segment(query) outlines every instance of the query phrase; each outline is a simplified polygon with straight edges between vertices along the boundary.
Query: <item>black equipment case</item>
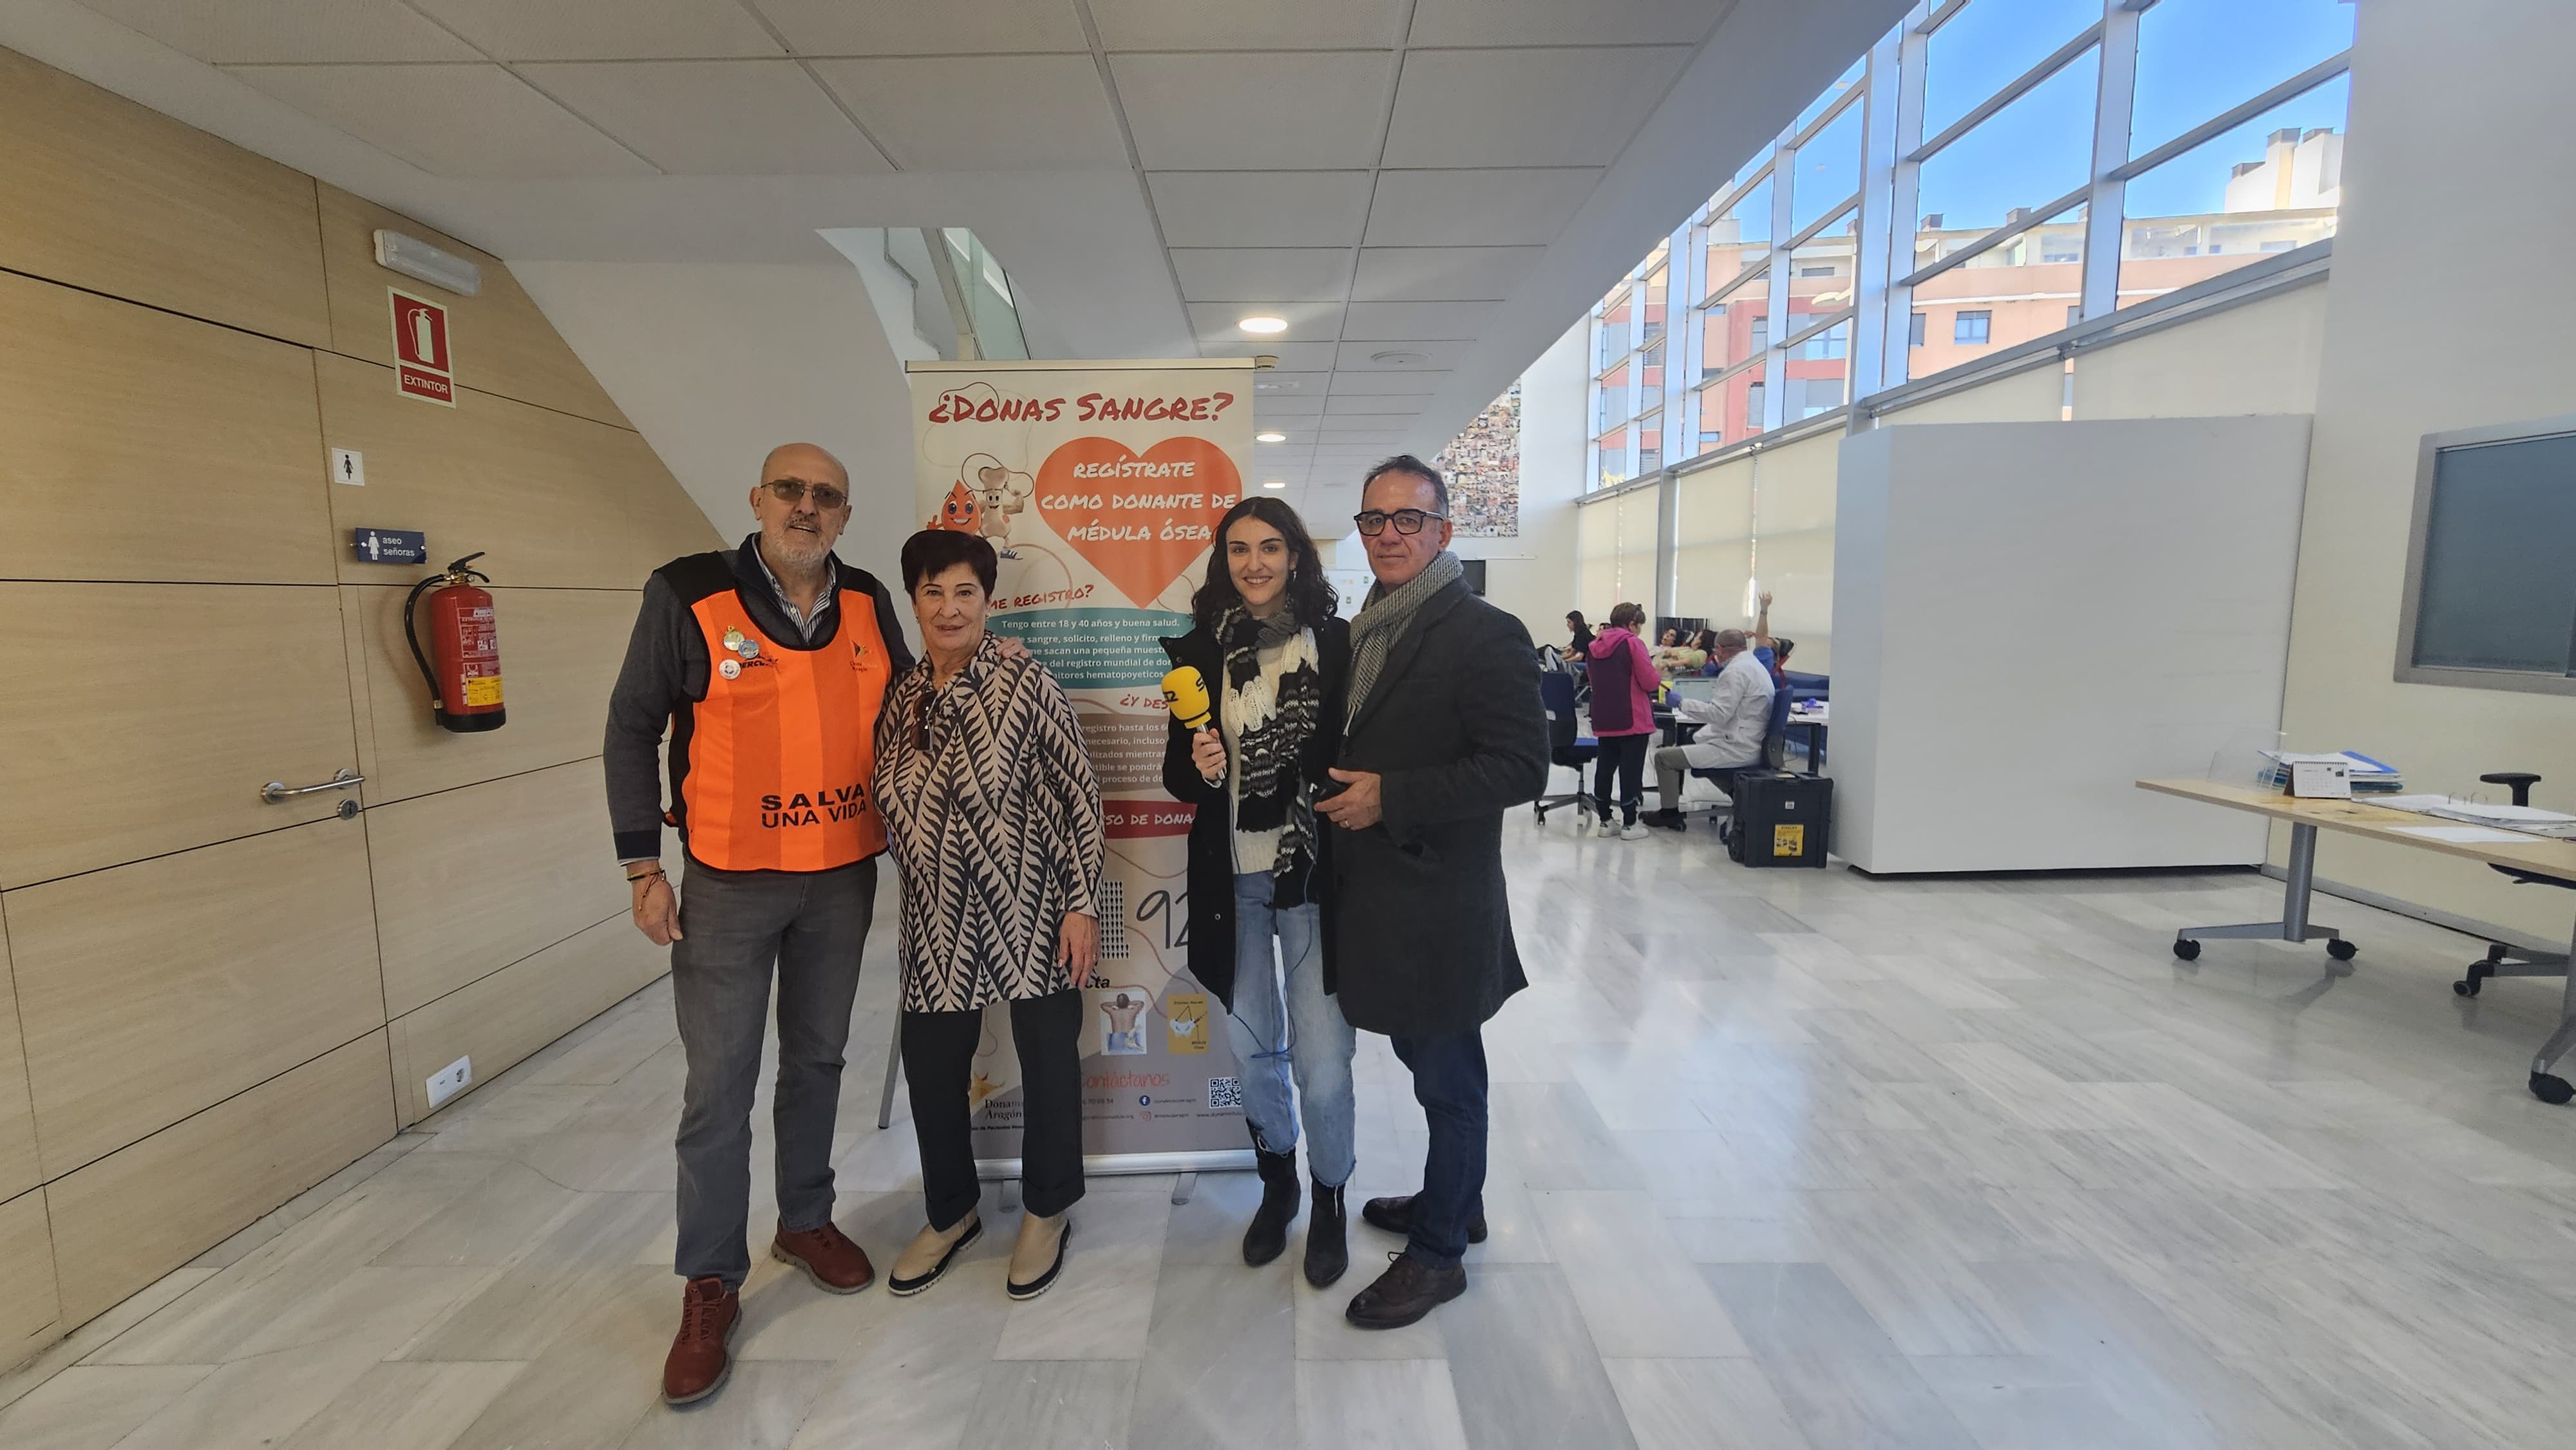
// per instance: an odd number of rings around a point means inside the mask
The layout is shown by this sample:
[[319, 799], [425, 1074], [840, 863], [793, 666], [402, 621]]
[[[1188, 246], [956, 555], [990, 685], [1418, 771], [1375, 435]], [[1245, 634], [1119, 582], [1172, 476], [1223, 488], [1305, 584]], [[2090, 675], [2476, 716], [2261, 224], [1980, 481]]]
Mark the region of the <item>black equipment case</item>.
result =
[[1775, 771], [1744, 770], [1735, 775], [1732, 793], [1734, 808], [1727, 839], [1729, 857], [1749, 867], [1824, 867], [1827, 863], [1833, 782], [1829, 779]]

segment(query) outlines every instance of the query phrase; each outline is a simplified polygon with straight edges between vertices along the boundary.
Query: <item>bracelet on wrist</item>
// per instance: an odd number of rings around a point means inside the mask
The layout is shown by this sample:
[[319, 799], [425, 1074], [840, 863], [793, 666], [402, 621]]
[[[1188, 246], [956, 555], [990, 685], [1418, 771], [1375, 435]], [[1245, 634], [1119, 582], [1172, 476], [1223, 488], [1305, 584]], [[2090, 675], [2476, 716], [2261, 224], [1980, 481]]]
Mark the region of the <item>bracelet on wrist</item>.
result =
[[628, 873], [625, 878], [631, 883], [643, 882], [652, 879], [666, 877], [666, 873], [662, 868], [656, 867], [649, 870], [638, 872]]

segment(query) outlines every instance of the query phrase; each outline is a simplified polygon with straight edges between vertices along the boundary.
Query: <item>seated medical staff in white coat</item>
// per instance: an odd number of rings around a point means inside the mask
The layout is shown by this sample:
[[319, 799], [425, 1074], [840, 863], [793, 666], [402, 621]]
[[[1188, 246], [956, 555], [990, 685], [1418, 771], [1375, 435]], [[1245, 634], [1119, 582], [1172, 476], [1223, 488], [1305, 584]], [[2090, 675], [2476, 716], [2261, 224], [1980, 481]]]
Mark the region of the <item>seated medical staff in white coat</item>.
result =
[[1690, 770], [1739, 768], [1764, 764], [1764, 743], [1775, 687], [1769, 673], [1748, 648], [1747, 636], [1738, 629], [1718, 631], [1711, 657], [1721, 664], [1711, 700], [1681, 699], [1674, 704], [1678, 718], [1702, 725], [1693, 744], [1658, 749], [1653, 756], [1662, 808], [1643, 817], [1648, 825], [1681, 830], [1684, 821], [1679, 808], [1684, 774]]

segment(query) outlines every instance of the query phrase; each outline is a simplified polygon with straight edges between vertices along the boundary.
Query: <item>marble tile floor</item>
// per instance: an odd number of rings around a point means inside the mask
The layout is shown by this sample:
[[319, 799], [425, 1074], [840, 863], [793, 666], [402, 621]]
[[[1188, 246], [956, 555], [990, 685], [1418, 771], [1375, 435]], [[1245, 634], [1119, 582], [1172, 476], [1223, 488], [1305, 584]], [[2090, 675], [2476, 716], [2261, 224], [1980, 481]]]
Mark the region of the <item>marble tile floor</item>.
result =
[[[1095, 1179], [1063, 1285], [1019, 1306], [1000, 1292], [1015, 1213], [987, 1199], [994, 1230], [951, 1280], [920, 1299], [826, 1296], [762, 1256], [748, 1285], [734, 1382], [704, 1407], [666, 1410], [653, 1389], [675, 1313], [669, 1140], [683, 1072], [665, 984], [644, 991], [0, 1380], [0, 1447], [160, 1447], [847, 1446], [1956, 1447], [2523, 1447], [2563, 1441], [2576, 1421], [2576, 1115], [2527, 1097], [2522, 1064], [2555, 1015], [2556, 982], [2498, 980], [2474, 1003], [2446, 989], [2476, 945], [2440, 929], [2336, 901], [2319, 907], [2364, 946], [2350, 976], [2330, 975], [2315, 948], [2217, 942], [2193, 965], [2166, 952], [2175, 925], [2260, 917], [2279, 888], [2247, 872], [1901, 882], [1730, 866], [1707, 833], [1582, 842], [1515, 812], [1507, 845], [1530, 987], [1493, 1024], [1492, 1240], [1470, 1254], [1471, 1292], [1418, 1327], [1374, 1336], [1347, 1327], [1340, 1308], [1394, 1242], [1355, 1227], [1353, 1278], [1323, 1294], [1294, 1277], [1296, 1254], [1248, 1271], [1235, 1246], [1257, 1192], [1249, 1175], [1206, 1175], [1177, 1207], [1172, 1177]], [[885, 1264], [917, 1223], [917, 1165], [907, 1125], [872, 1126], [893, 1001], [882, 933], [861, 986], [839, 1146], [844, 1225]], [[1412, 1187], [1423, 1121], [1383, 1040], [1362, 1036], [1359, 1197]]]

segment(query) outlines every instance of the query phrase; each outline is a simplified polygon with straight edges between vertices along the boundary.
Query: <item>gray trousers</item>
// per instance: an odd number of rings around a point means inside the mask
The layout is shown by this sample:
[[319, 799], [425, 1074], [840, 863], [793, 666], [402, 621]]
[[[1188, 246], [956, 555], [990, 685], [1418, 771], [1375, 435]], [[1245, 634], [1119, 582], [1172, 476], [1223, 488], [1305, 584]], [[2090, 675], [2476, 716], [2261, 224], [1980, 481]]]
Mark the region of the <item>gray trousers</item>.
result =
[[688, 1067], [677, 1139], [677, 1272], [686, 1278], [716, 1277], [737, 1288], [749, 1271], [747, 1228], [752, 1134], [749, 1117], [756, 1097], [773, 966], [778, 984], [779, 1058], [773, 1108], [776, 1195], [780, 1224], [793, 1232], [816, 1229], [830, 1218], [834, 1202], [831, 1156], [846, 1044], [863, 948], [872, 919], [877, 873], [874, 859], [821, 873], [729, 872], [687, 862], [680, 899], [681, 938], [671, 947], [675, 1013]]

